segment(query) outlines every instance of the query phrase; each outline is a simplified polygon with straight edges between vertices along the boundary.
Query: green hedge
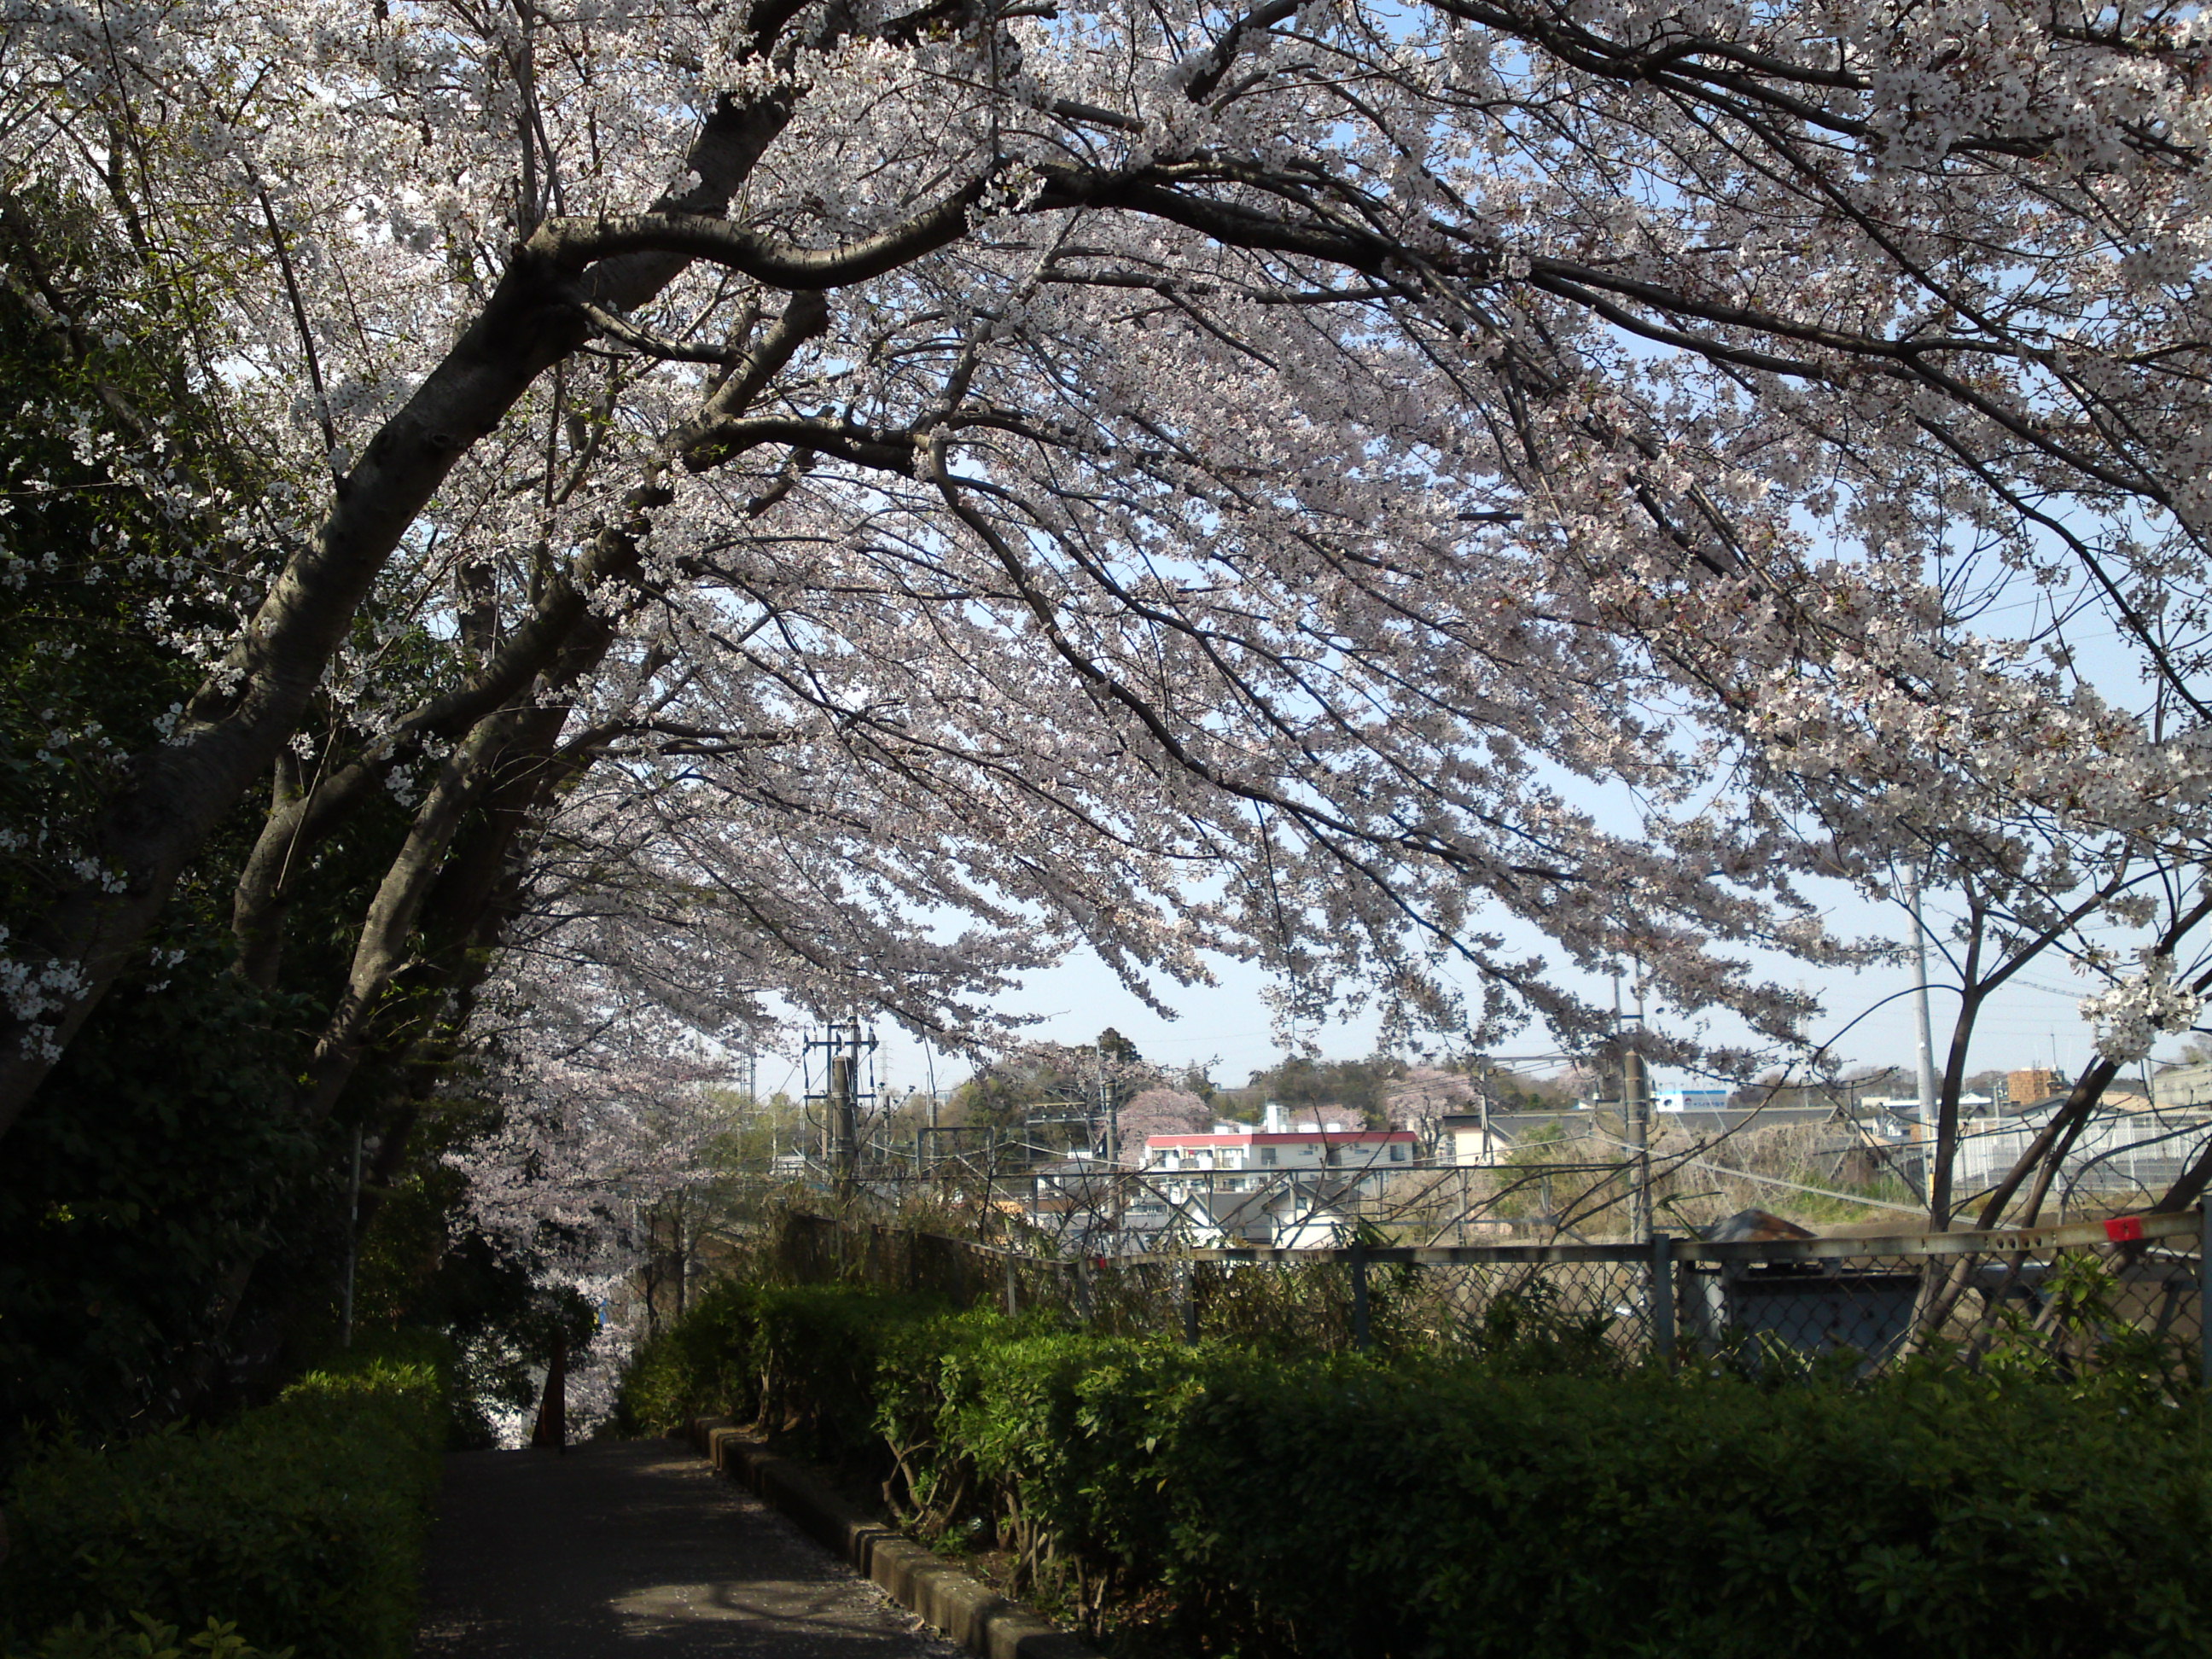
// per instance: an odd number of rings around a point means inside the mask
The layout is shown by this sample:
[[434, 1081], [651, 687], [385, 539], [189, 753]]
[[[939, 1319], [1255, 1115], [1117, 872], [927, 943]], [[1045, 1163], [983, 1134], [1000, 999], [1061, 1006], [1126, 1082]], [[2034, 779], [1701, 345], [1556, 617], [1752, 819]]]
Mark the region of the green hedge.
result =
[[1465, 1362], [1282, 1361], [1230, 1347], [1090, 1337], [862, 1291], [728, 1286], [640, 1357], [628, 1396], [640, 1427], [672, 1429], [695, 1414], [766, 1415], [811, 1430], [826, 1449], [871, 1452], [911, 1521], [940, 1537], [984, 1532], [1016, 1553], [1023, 1577], [1095, 1622], [1107, 1608], [1148, 1607], [1193, 1651], [1376, 1659], [1456, 1656], [1750, 1659], [1791, 1650], [1903, 1659], [1978, 1650], [2022, 1659], [2203, 1655], [2212, 1613], [2212, 1510], [2199, 1409], [1929, 1370], [1881, 1382], [1765, 1389], [1735, 1377], [1534, 1376]]
[[[265, 1650], [292, 1646], [306, 1659], [404, 1659], [412, 1644], [422, 1545], [436, 1494], [447, 1415], [439, 1366], [425, 1358], [380, 1358], [307, 1376], [275, 1402], [218, 1428], [165, 1431], [107, 1449], [55, 1443], [24, 1465], [3, 1498], [13, 1549], [0, 1570], [0, 1647], [8, 1651], [137, 1653], [145, 1628], [134, 1614], [204, 1636], [210, 1620], [235, 1624], [236, 1638]], [[110, 1631], [104, 1644], [81, 1632]]]
[[696, 1297], [686, 1316], [644, 1346], [627, 1374], [617, 1408], [617, 1425], [634, 1432], [674, 1433], [701, 1415], [772, 1416], [780, 1425], [805, 1433], [829, 1455], [855, 1450], [872, 1443], [875, 1390], [886, 1345], [913, 1327], [933, 1327], [945, 1316], [947, 1305], [933, 1298], [882, 1293], [848, 1286], [764, 1287], [725, 1281]]

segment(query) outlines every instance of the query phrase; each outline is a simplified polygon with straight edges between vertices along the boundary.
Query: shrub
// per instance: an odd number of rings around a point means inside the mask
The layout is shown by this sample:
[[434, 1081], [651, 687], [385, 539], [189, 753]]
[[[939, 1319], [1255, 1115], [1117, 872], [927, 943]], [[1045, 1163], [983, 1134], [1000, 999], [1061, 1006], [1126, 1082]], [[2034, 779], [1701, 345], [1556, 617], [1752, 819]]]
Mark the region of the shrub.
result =
[[107, 1619], [96, 1626], [87, 1625], [81, 1616], [49, 1632], [36, 1650], [35, 1659], [293, 1659], [294, 1650], [286, 1648], [270, 1654], [251, 1645], [236, 1634], [235, 1627], [211, 1619], [207, 1628], [179, 1642], [177, 1629], [138, 1613], [125, 1626]]
[[1526, 1365], [1455, 1359], [1282, 1358], [1225, 1345], [1100, 1337], [863, 1291], [737, 1287], [678, 1327], [640, 1370], [664, 1400], [697, 1404], [709, 1378], [726, 1379], [714, 1410], [742, 1416], [748, 1401], [812, 1427], [829, 1447], [866, 1450], [892, 1472], [886, 1492], [922, 1530], [964, 1535], [979, 1523], [1012, 1553], [1025, 1586], [1065, 1598], [1088, 1625], [1142, 1592], [1194, 1650], [1357, 1659], [1499, 1655], [1575, 1659], [1594, 1653], [1736, 1659], [1816, 1645], [1823, 1654], [1917, 1659], [1978, 1645], [2025, 1659], [2199, 1655], [2212, 1599], [2212, 1481], [2200, 1453], [2201, 1408], [1931, 1366], [1864, 1383], [1839, 1375], [1786, 1389], [1725, 1376], [1533, 1374]]
[[[197, 1631], [224, 1620], [261, 1647], [292, 1646], [316, 1659], [403, 1659], [411, 1646], [420, 1551], [438, 1481], [447, 1414], [437, 1368], [424, 1359], [369, 1358], [302, 1378], [276, 1401], [220, 1428], [167, 1431], [110, 1449], [63, 1443], [48, 1446], [20, 1470], [5, 1501], [14, 1551], [0, 1571], [0, 1635], [13, 1650], [127, 1654], [162, 1650], [149, 1632], [164, 1625]], [[132, 1628], [131, 1614], [156, 1621]]]
[[696, 1418], [715, 1416], [751, 1418], [758, 1413], [757, 1379], [751, 1369], [750, 1286], [726, 1279], [696, 1297], [685, 1316], [647, 1340], [635, 1352], [626, 1371], [611, 1425], [616, 1431], [630, 1434], [668, 1434], [680, 1431]]
[[872, 1442], [873, 1394], [881, 1351], [902, 1328], [940, 1319], [945, 1306], [933, 1298], [896, 1295], [841, 1286], [775, 1287], [730, 1283], [715, 1287], [699, 1298], [687, 1316], [644, 1345], [633, 1362], [617, 1407], [617, 1425], [632, 1431], [675, 1433], [702, 1415], [760, 1419], [805, 1433], [825, 1453], [849, 1451]]
[[2053, 1390], [1966, 1391], [1925, 1382], [1760, 1391], [1735, 1379], [1498, 1377], [1465, 1366], [1396, 1369], [1339, 1362], [1292, 1368], [1224, 1370], [1184, 1415], [1158, 1474], [1174, 1492], [1176, 1574], [1187, 1582], [1232, 1583], [1309, 1655], [1764, 1655], [1814, 1637], [1824, 1655], [1937, 1656], [1980, 1641], [2014, 1656], [2202, 1653], [2209, 1504], [2204, 1472], [2190, 1443], [2167, 1429], [2110, 1417]]

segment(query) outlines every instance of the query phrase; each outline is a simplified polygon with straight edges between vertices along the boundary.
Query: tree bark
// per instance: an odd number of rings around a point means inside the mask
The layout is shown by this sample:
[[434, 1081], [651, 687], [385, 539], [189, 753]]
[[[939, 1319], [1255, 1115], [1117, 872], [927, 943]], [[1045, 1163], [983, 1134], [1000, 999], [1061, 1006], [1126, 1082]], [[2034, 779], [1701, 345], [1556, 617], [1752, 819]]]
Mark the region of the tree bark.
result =
[[566, 1443], [565, 1375], [567, 1354], [565, 1335], [555, 1334], [541, 1402], [530, 1443], [532, 1449], [565, 1452]]
[[[361, 605], [402, 538], [464, 452], [495, 427], [543, 370], [574, 351], [593, 331], [579, 298], [627, 311], [653, 297], [689, 264], [681, 252], [617, 250], [587, 273], [526, 246], [519, 248], [481, 314], [334, 489], [334, 501], [313, 541], [294, 555], [222, 665], [197, 694], [169, 744], [137, 757], [118, 792], [87, 830], [98, 859], [121, 880], [119, 893], [88, 880], [64, 890], [23, 940], [28, 954], [74, 980], [62, 1004], [35, 1020], [0, 1017], [0, 1138], [4, 1136], [152, 927], [178, 878], [288, 741]], [[725, 101], [706, 125], [687, 158], [700, 183], [651, 210], [709, 219], [720, 213], [790, 117], [788, 100], [777, 94], [744, 106]]]

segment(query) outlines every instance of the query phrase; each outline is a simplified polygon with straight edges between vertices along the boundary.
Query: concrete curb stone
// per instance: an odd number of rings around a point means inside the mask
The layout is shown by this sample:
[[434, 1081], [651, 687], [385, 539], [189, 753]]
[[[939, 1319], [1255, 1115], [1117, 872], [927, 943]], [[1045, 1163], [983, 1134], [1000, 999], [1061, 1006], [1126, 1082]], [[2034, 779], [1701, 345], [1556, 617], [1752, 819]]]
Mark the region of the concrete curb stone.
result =
[[925, 1622], [984, 1659], [1102, 1659], [1097, 1651], [1024, 1604], [1012, 1601], [890, 1528], [872, 1520], [821, 1484], [804, 1465], [768, 1451], [726, 1417], [693, 1420], [689, 1437], [717, 1472], [738, 1480]]

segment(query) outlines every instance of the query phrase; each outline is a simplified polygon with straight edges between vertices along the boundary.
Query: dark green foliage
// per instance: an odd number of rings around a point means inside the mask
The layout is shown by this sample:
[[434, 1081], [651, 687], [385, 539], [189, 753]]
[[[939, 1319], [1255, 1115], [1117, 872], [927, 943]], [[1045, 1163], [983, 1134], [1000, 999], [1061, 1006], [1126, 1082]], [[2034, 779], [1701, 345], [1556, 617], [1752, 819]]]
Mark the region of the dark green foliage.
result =
[[295, 1650], [288, 1647], [270, 1653], [252, 1645], [237, 1633], [234, 1625], [211, 1619], [205, 1629], [182, 1638], [177, 1628], [140, 1614], [125, 1622], [106, 1619], [94, 1625], [78, 1618], [49, 1632], [38, 1646], [33, 1659], [295, 1659]]
[[[493, 1413], [528, 1409], [534, 1401], [556, 1334], [564, 1340], [572, 1366], [582, 1358], [598, 1330], [598, 1311], [578, 1291], [540, 1285], [544, 1261], [536, 1252], [483, 1233], [465, 1214], [467, 1177], [441, 1160], [441, 1154], [497, 1125], [496, 1110], [458, 1093], [429, 1103], [415, 1127], [410, 1168], [395, 1187], [374, 1195], [379, 1200], [361, 1244], [355, 1304], [356, 1328], [365, 1330], [434, 1330], [448, 1334], [459, 1350], [453, 1377], [454, 1444], [483, 1448], [494, 1443]], [[544, 1243], [562, 1243], [550, 1223], [544, 1224]]]
[[758, 1378], [760, 1413], [775, 1420], [800, 1421], [825, 1451], [850, 1451], [872, 1443], [876, 1388], [884, 1354], [902, 1351], [898, 1340], [904, 1328], [918, 1323], [933, 1324], [945, 1313], [945, 1305], [933, 1299], [829, 1286], [790, 1288], [756, 1297], [749, 1311], [750, 1354]]
[[752, 1418], [758, 1414], [757, 1375], [752, 1361], [752, 1286], [726, 1279], [696, 1297], [686, 1316], [641, 1346], [625, 1377], [615, 1426], [629, 1433], [674, 1433], [698, 1417], [728, 1414]]
[[645, 1345], [626, 1378], [617, 1426], [631, 1432], [671, 1432], [698, 1416], [729, 1414], [769, 1420], [809, 1433], [824, 1452], [850, 1451], [872, 1444], [875, 1395], [884, 1354], [914, 1325], [933, 1326], [945, 1316], [947, 1306], [933, 1298], [901, 1296], [841, 1286], [769, 1287], [725, 1282], [700, 1295], [684, 1318]]
[[[423, 1080], [376, 1055], [329, 1121], [309, 1124], [295, 1096], [307, 1048], [343, 984], [362, 914], [412, 816], [390, 793], [374, 790], [332, 836], [301, 845], [284, 877], [282, 947], [255, 955], [258, 992], [237, 973], [232, 913], [236, 880], [264, 822], [266, 792], [241, 802], [177, 880], [161, 927], [76, 1038], [0, 1154], [0, 1479], [28, 1425], [107, 1437], [260, 1399], [335, 1328], [345, 1247], [343, 1184], [356, 1123], [374, 1135], [409, 1109]], [[0, 963], [34, 954], [41, 917], [56, 892], [106, 868], [91, 830], [134, 762], [162, 742], [298, 534], [297, 511], [326, 480], [286, 476], [280, 460], [240, 446], [224, 416], [221, 351], [204, 331], [195, 270], [124, 234], [109, 203], [28, 185], [0, 201]], [[404, 706], [441, 679], [455, 647], [393, 612], [393, 596], [378, 595], [356, 620], [356, 639], [377, 666], [376, 695]], [[303, 786], [353, 730], [358, 710], [318, 697], [301, 726], [313, 753], [279, 759], [278, 793]], [[433, 1295], [432, 1325], [468, 1325], [476, 1310], [459, 1295]], [[434, 1223], [442, 1246], [453, 1193]]]
[[[278, 1399], [221, 1429], [162, 1431], [107, 1449], [64, 1442], [47, 1448], [21, 1468], [4, 1499], [14, 1549], [0, 1572], [0, 1638], [10, 1653], [38, 1647], [69, 1653], [71, 1623], [130, 1631], [134, 1613], [192, 1632], [215, 1619], [234, 1622], [240, 1637], [264, 1649], [288, 1645], [317, 1659], [403, 1659], [411, 1646], [420, 1549], [438, 1481], [447, 1413], [439, 1369], [427, 1359], [394, 1355], [305, 1376]], [[118, 1636], [100, 1652], [131, 1653], [131, 1636]]]
[[275, 553], [259, 508], [289, 494], [266, 462], [226, 441], [219, 416], [200, 392], [214, 377], [194, 360], [194, 301], [184, 272], [153, 282], [98, 203], [36, 191], [0, 209], [0, 492], [9, 506], [0, 544], [0, 923], [16, 937], [51, 893], [57, 872], [102, 849], [78, 840], [80, 824], [118, 781], [129, 756], [157, 744], [205, 671], [184, 642], [202, 629], [224, 634], [267, 574]]
[[289, 1647], [267, 1653], [238, 1635], [234, 1625], [211, 1619], [205, 1629], [182, 1638], [177, 1628], [139, 1613], [126, 1622], [106, 1619], [94, 1625], [79, 1617], [49, 1632], [36, 1649], [34, 1659], [295, 1659], [295, 1650]]
[[[1341, 1361], [1279, 1370], [1229, 1367], [1178, 1415], [1172, 1437], [1177, 1576], [1189, 1583], [1234, 1583], [1312, 1654], [1758, 1655], [1812, 1643], [1825, 1655], [1938, 1655], [1972, 1644], [2016, 1656], [2201, 1653], [2210, 1505], [2191, 1442], [2047, 1389], [1976, 1395], [1924, 1379], [1868, 1388], [1755, 1390], [1731, 1380], [1498, 1376], [1462, 1367], [1389, 1370]], [[1357, 1525], [1342, 1525], [1346, 1495], [1355, 1494]]]
[[[337, 1218], [339, 1152], [303, 1131], [290, 1108], [281, 1006], [227, 972], [218, 952], [206, 949], [152, 975], [139, 973], [113, 992], [9, 1137], [0, 1173], [0, 1450], [21, 1422], [67, 1420], [100, 1436], [167, 1414], [166, 1394], [217, 1358], [208, 1347], [223, 1334], [221, 1286], [227, 1271], [276, 1244], [322, 1243], [313, 1259], [331, 1263]], [[272, 1290], [290, 1261], [308, 1259], [309, 1251], [280, 1254], [264, 1285]]]
[[[8, 508], [0, 533], [0, 957], [26, 954], [54, 891], [105, 866], [88, 829], [138, 755], [161, 744], [206, 672], [204, 651], [229, 632], [270, 572], [292, 489], [270, 462], [228, 441], [199, 347], [191, 273], [151, 274], [104, 204], [33, 188], [0, 202], [0, 490]], [[183, 1397], [206, 1407], [239, 1352], [276, 1346], [276, 1310], [331, 1297], [337, 1261], [336, 1130], [318, 1145], [289, 1106], [314, 1015], [295, 994], [261, 994], [230, 974], [229, 890], [259, 811], [247, 805], [181, 877], [159, 934], [111, 992], [9, 1138], [0, 1162], [0, 1474], [25, 1423], [108, 1434], [165, 1419]], [[240, 1297], [240, 1268], [258, 1257], [268, 1263]]]
[[814, 1421], [826, 1443], [871, 1448], [893, 1471], [888, 1490], [923, 1530], [957, 1539], [983, 1530], [1014, 1553], [1021, 1579], [1094, 1622], [1141, 1601], [1187, 1651], [1372, 1659], [1481, 1656], [1753, 1659], [1787, 1651], [1915, 1659], [1972, 1648], [2029, 1659], [2201, 1655], [2212, 1602], [2212, 1505], [2199, 1403], [2159, 1405], [2156, 1389], [2074, 1387], [1929, 1365], [1879, 1381], [1761, 1387], [1730, 1376], [1562, 1375], [1465, 1360], [1278, 1359], [1233, 1346], [1085, 1335], [860, 1291], [725, 1287], [641, 1355], [628, 1399], [641, 1426], [663, 1430], [699, 1413]]

